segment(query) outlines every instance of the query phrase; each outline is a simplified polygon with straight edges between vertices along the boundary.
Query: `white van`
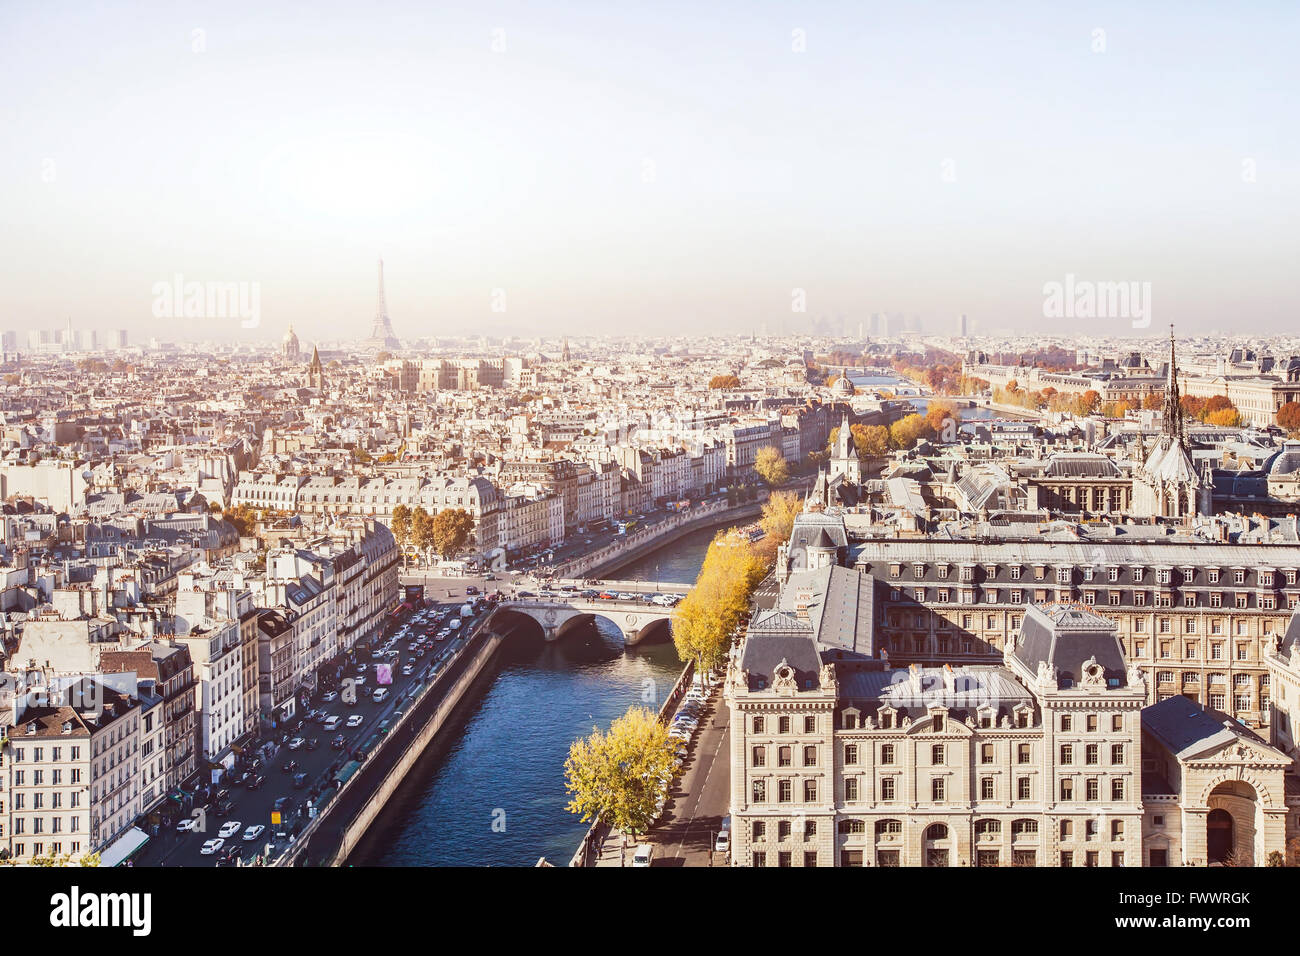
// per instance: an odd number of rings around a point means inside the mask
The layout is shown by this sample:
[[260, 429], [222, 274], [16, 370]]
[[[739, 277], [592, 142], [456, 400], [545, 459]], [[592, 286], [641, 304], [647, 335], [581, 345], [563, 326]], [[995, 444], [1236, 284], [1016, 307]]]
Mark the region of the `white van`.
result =
[[373, 702], [377, 704], [385, 700], [388, 695], [388, 687], [380, 687], [373, 692], [372, 696]]
[[650, 867], [653, 853], [653, 846], [650, 844], [641, 844], [636, 847], [634, 854], [632, 865], [634, 868], [639, 867]]
[[715, 851], [724, 855], [728, 854], [730, 847], [730, 834], [729, 830], [722, 830], [717, 834], [715, 842]]
[[341, 722], [341, 718], [336, 715], [330, 715], [323, 724], [324, 730], [329, 731], [335, 730]]

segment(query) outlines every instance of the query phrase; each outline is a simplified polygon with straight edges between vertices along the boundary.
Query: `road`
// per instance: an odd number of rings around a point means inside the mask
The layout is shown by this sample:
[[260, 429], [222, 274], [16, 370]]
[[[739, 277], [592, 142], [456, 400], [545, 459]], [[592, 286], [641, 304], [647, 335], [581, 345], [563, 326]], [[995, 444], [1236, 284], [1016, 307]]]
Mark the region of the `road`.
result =
[[[366, 684], [359, 686], [355, 705], [345, 705], [339, 698], [329, 703], [322, 702], [323, 690], [313, 697], [310, 706], [345, 719], [356, 714], [364, 719], [359, 727], [349, 728], [343, 723], [334, 732], [326, 731], [319, 723], [309, 722], [299, 731], [290, 731], [290, 739], [297, 735], [320, 742], [315, 751], [303, 747], [295, 751], [279, 744], [258, 772], [266, 779], [258, 791], [227, 784], [234, 809], [224, 818], [216, 818], [210, 811], [204, 816], [204, 832], [177, 833], [174, 820], [163, 827], [135, 859], [135, 866], [215, 866], [218, 857], [200, 854], [204, 841], [218, 837], [220, 827], [231, 820], [240, 822], [240, 831], [225, 840], [222, 853], [237, 845], [243, 849], [245, 862], [264, 851], [267, 842], [274, 842], [273, 856], [287, 847], [288, 839], [273, 840], [275, 831], [291, 832], [295, 824], [305, 825], [308, 819], [308, 802], [332, 783], [334, 773], [352, 758], [352, 753], [377, 732], [380, 722], [393, 717], [408, 695], [424, 686], [422, 676], [444, 651], [458, 652], [465, 642], [454, 634], [433, 644], [432, 650], [417, 656], [407, 649], [406, 640], [394, 645], [401, 655], [394, 663], [388, 697], [378, 705], [372, 700], [378, 663], [365, 654]], [[288, 796], [288, 810], [294, 815], [281, 828], [270, 825], [276, 799]], [[302, 765], [294, 773], [302, 772], [308, 775], [302, 790], [293, 788], [292, 774], [282, 768], [291, 759]], [[244, 828], [254, 824], [264, 825], [267, 829], [254, 841], [242, 840]], [[465, 633], [491, 610], [487, 609], [462, 624], [459, 633]], [[411, 676], [402, 675], [401, 668], [413, 655], [417, 660]], [[455, 614], [460, 602], [438, 604], [435, 609]], [[347, 743], [341, 751], [333, 748], [330, 742], [339, 733]], [[356, 677], [358, 665], [348, 666], [342, 677]], [[326, 679], [333, 684], [333, 672]]]

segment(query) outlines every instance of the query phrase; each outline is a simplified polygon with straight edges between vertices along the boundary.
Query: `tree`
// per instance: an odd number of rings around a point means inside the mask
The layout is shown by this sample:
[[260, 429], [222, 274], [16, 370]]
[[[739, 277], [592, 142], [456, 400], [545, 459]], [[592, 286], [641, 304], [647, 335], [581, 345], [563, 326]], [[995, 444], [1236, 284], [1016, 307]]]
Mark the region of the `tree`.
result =
[[709, 389], [732, 389], [739, 388], [741, 383], [737, 376], [733, 374], [717, 375], [712, 377], [709, 382]]
[[634, 836], [646, 833], [655, 820], [663, 787], [661, 780], [670, 779], [674, 769], [675, 742], [668, 734], [668, 730], [647, 707], [633, 707], [612, 722], [607, 733], [594, 726], [591, 736], [572, 743], [565, 765], [566, 790], [572, 797], [566, 808], [584, 822], [600, 819], [623, 832]]
[[474, 520], [468, 512], [461, 508], [442, 510], [435, 515], [430, 523], [431, 545], [445, 558], [451, 558], [462, 549], [469, 540], [474, 527]]
[[241, 537], [252, 535], [257, 521], [254, 511], [246, 504], [241, 504], [227, 509], [222, 514], [222, 518], [233, 526]]
[[1277, 421], [1279, 426], [1290, 432], [1300, 430], [1300, 402], [1290, 401], [1281, 406], [1277, 412]]
[[1082, 395], [1085, 409], [1085, 414], [1094, 414], [1099, 407], [1101, 398], [1100, 393], [1093, 389], [1089, 389]]
[[889, 429], [883, 425], [860, 425], [852, 425], [851, 430], [858, 453], [860, 458], [875, 457], [881, 457], [887, 455], [889, 450]]
[[776, 548], [790, 537], [794, 521], [802, 508], [802, 504], [797, 495], [791, 492], [773, 492], [763, 506], [759, 523], [765, 535], [756, 545], [756, 549], [767, 564], [774, 561]]
[[405, 562], [405, 553], [406, 545], [410, 541], [412, 532], [412, 514], [410, 508], [404, 504], [399, 504], [393, 509], [390, 527], [399, 551], [403, 556], [403, 562]]
[[928, 405], [926, 416], [926, 422], [931, 432], [945, 441], [955, 441], [961, 421], [961, 416], [956, 406], [949, 402], [933, 400]]
[[930, 434], [929, 425], [925, 418], [918, 413], [913, 413], [893, 423], [890, 429], [891, 444], [897, 449], [907, 449], [912, 447], [923, 438], [928, 438]]
[[410, 536], [412, 544], [427, 557], [428, 553], [433, 546], [431, 522], [432, 518], [422, 506], [417, 506], [411, 514], [411, 527]]
[[789, 466], [780, 449], [774, 446], [765, 446], [757, 452], [754, 468], [761, 479], [771, 487], [779, 486], [789, 479]]
[[363, 463], [367, 463], [371, 461], [372, 457], [368, 451], [364, 448], [357, 446], [352, 449], [352, 457], [357, 461]]
[[1234, 408], [1223, 408], [1207, 414], [1205, 421], [1209, 424], [1221, 427], [1237, 427], [1241, 425], [1241, 419], [1238, 411]]

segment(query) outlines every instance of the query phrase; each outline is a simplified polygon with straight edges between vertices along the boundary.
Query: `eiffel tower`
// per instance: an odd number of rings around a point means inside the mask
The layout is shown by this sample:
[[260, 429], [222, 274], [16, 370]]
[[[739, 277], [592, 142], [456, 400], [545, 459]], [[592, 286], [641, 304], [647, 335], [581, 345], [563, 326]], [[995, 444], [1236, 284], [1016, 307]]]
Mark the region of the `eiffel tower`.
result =
[[370, 337], [365, 344], [376, 349], [395, 350], [400, 348], [400, 343], [393, 330], [390, 319], [387, 313], [384, 288], [383, 263], [382, 258], [378, 263], [378, 288], [377, 309]]

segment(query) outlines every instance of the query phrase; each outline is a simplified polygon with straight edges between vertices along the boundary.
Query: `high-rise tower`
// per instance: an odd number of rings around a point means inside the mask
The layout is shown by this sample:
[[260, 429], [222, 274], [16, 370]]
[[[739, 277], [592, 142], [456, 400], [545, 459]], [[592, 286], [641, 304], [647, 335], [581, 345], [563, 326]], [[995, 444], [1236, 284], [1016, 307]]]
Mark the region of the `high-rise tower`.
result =
[[377, 308], [371, 335], [366, 344], [376, 348], [392, 350], [400, 348], [400, 343], [394, 332], [387, 312], [384, 287], [383, 264], [382, 258], [378, 263], [378, 287]]

